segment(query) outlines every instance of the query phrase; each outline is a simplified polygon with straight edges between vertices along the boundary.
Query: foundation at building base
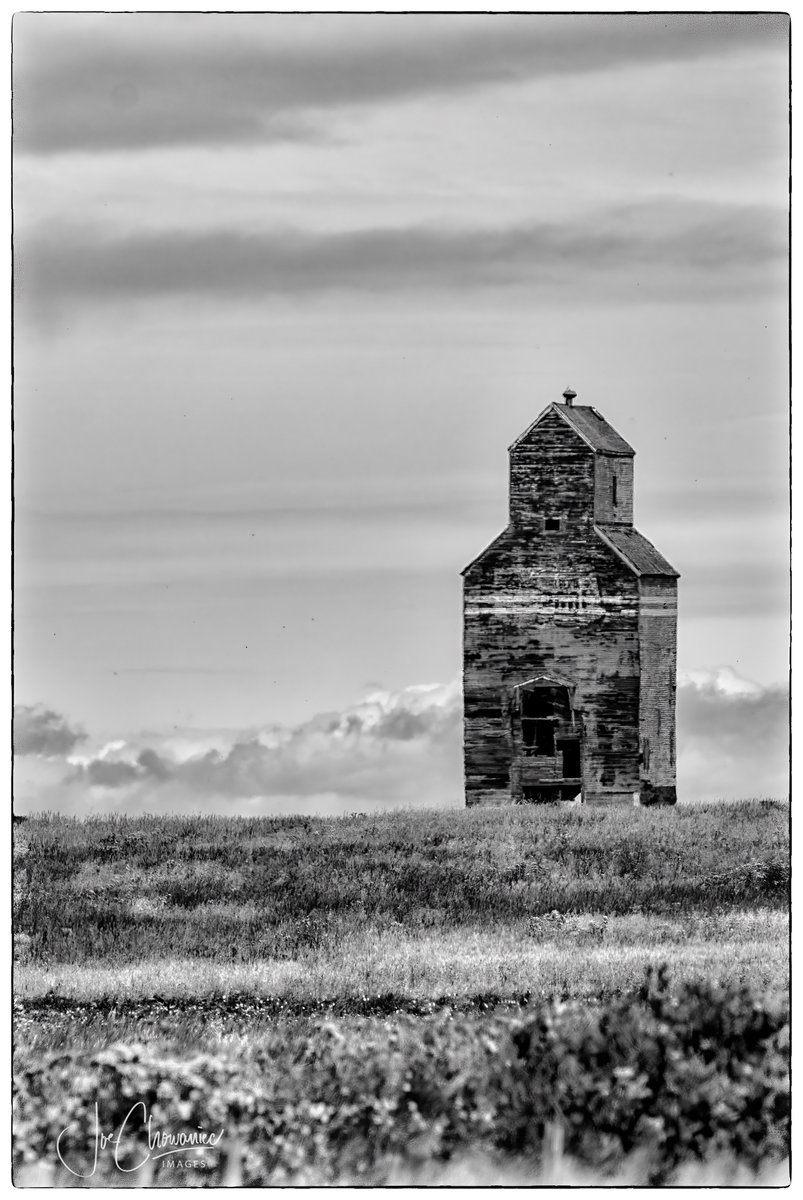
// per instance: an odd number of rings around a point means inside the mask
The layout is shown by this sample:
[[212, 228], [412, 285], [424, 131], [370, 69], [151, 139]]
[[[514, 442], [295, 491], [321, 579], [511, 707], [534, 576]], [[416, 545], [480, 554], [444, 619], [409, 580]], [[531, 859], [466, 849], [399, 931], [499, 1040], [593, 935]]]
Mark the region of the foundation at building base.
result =
[[661, 787], [630, 791], [600, 792], [585, 795], [581, 793], [571, 796], [564, 796], [556, 789], [554, 794], [545, 794], [537, 799], [524, 798], [511, 800], [510, 789], [483, 790], [468, 794], [466, 798], [466, 807], [479, 807], [508, 806], [512, 803], [517, 805], [537, 807], [543, 805], [553, 805], [585, 807], [643, 807], [674, 806], [677, 802], [676, 787]]

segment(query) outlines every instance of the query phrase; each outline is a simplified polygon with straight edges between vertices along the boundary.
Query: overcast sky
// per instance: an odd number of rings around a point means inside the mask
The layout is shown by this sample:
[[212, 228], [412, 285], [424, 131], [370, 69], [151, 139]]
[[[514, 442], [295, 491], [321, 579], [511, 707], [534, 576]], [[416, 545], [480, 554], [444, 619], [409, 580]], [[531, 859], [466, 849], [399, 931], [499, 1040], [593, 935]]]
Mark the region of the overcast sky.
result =
[[[388, 800], [459, 802], [460, 571], [506, 523], [507, 445], [569, 384], [637, 449], [635, 522], [680, 572], [681, 795], [785, 789], [785, 686], [788, 654], [787, 20], [781, 16], [364, 16], [24, 14], [14, 20], [15, 239], [16, 693], [27, 733], [18, 793], [28, 805], [106, 806], [182, 803], [354, 807]], [[776, 749], [774, 759], [752, 744], [762, 720]]]

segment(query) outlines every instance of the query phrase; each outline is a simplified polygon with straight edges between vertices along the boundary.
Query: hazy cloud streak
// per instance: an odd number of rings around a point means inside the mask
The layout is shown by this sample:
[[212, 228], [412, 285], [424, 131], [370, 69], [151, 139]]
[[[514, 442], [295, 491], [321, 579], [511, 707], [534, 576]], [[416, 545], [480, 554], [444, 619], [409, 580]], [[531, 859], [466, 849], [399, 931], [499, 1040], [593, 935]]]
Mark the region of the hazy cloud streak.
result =
[[342, 18], [327, 27], [334, 35], [327, 41], [295, 43], [293, 34], [301, 27], [284, 17], [165, 18], [144, 14], [111, 14], [86, 24], [74, 15], [54, 19], [52, 14], [23, 14], [15, 19], [15, 138], [21, 152], [107, 151], [177, 145], [252, 143], [315, 137], [320, 110], [359, 104], [373, 104], [478, 87], [766, 50], [784, 51], [789, 19], [783, 15], [677, 14], [492, 17], [410, 20]]
[[542, 288], [556, 298], [582, 287], [585, 295], [627, 291], [637, 300], [658, 296], [740, 292], [775, 285], [786, 258], [786, 214], [767, 207], [665, 200], [600, 211], [580, 220], [496, 229], [480, 227], [449, 230], [434, 225], [315, 234], [296, 231], [247, 233], [224, 228], [201, 233], [169, 232], [126, 234], [71, 227], [40, 229], [18, 239], [18, 302], [51, 307], [74, 301], [146, 300], [182, 296], [245, 301], [260, 296], [289, 297], [331, 292], [388, 293], [519, 287]]

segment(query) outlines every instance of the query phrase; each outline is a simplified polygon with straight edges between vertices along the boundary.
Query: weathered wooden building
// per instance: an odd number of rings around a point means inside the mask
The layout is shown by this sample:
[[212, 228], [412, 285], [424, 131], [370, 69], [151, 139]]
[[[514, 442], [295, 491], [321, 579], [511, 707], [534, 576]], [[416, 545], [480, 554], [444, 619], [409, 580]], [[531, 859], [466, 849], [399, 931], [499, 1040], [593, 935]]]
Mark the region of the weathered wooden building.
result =
[[563, 403], [551, 403], [510, 447], [510, 505], [508, 526], [464, 571], [464, 743], [466, 803], [472, 805], [582, 798], [585, 803], [632, 802], [636, 792], [642, 804], [675, 802], [675, 718], [678, 573], [633, 525], [633, 449], [593, 407], [573, 404], [575, 393], [567, 389]]

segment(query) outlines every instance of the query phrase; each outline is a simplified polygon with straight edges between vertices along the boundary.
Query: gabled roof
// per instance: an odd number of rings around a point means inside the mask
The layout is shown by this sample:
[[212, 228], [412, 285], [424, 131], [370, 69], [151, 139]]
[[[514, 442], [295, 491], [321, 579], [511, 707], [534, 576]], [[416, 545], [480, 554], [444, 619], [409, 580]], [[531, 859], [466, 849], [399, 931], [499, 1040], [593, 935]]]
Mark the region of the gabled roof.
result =
[[535, 420], [508, 449], [512, 450], [524, 440], [548, 413], [553, 411], [571, 427], [595, 452], [608, 454], [633, 456], [635, 451], [600, 414], [596, 409], [590, 406], [570, 406], [551, 402], [538, 416]]
[[592, 446], [597, 451], [611, 454], [633, 456], [636, 452], [601, 415], [596, 409], [590, 406], [556, 406], [561, 414]]
[[597, 524], [593, 527], [598, 534], [637, 575], [661, 575], [678, 578], [679, 574], [657, 550], [648, 539], [638, 532], [634, 527], [626, 525]]

